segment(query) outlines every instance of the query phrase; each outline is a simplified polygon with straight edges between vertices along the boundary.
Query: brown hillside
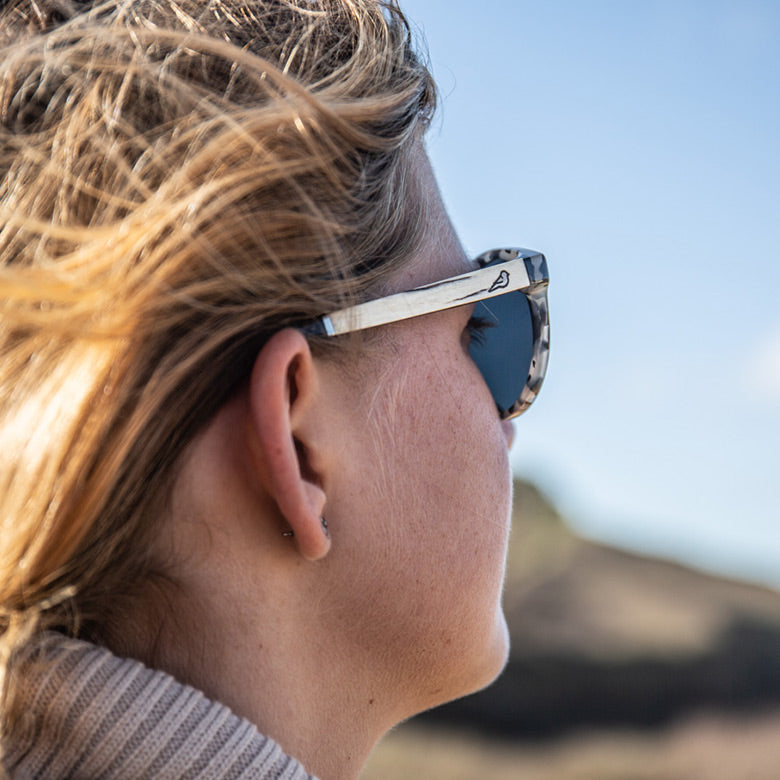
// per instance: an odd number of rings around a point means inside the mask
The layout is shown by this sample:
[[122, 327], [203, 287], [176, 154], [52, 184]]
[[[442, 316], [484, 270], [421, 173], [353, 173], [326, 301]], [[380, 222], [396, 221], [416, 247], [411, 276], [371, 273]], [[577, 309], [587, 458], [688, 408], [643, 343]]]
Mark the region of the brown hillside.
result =
[[533, 485], [516, 480], [513, 532], [510, 544], [505, 606], [513, 642], [513, 655], [574, 654], [601, 659], [624, 660], [634, 657], [674, 658], [705, 653], [735, 624], [757, 623], [780, 628], [780, 594], [769, 589], [707, 574], [675, 563], [627, 552], [579, 538], [570, 530], [550, 502]]

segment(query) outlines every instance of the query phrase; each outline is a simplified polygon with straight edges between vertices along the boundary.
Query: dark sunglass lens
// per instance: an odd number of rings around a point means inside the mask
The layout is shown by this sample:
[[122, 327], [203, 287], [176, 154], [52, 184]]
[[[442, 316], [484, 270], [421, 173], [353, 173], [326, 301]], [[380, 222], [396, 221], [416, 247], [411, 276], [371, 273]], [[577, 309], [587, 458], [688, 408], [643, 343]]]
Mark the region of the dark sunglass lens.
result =
[[487, 325], [481, 333], [471, 341], [470, 353], [481, 372], [503, 417], [518, 399], [527, 381], [533, 353], [533, 327], [531, 314], [527, 298], [522, 292], [512, 292], [480, 302], [475, 305], [473, 316]]

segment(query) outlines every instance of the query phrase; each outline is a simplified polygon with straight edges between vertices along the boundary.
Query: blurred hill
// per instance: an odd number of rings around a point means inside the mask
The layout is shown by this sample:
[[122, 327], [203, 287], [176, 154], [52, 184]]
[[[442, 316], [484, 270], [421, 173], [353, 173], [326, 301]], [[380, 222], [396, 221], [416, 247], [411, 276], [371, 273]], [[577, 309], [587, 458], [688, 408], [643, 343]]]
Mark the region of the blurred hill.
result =
[[535, 486], [518, 480], [515, 486], [514, 523], [504, 604], [513, 643], [509, 663], [500, 680], [484, 691], [423, 715], [423, 721], [476, 726], [488, 735], [521, 738], [553, 737], [580, 727], [656, 726], [701, 710], [738, 712], [768, 710], [780, 706], [780, 594], [769, 589], [703, 573], [681, 565], [612, 548], [578, 537]]

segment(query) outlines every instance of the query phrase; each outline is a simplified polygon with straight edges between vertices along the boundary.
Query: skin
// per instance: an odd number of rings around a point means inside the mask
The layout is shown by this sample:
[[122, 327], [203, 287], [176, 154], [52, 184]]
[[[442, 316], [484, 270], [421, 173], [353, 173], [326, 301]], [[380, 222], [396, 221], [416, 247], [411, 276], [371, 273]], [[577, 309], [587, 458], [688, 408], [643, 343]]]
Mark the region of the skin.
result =
[[[485, 686], [502, 670], [509, 648], [501, 601], [512, 489], [507, 455], [513, 428], [498, 418], [490, 393], [468, 354], [467, 323], [472, 307], [461, 307], [386, 326], [377, 347], [353, 369], [313, 357], [305, 339], [295, 330], [279, 331], [259, 353], [249, 384], [226, 404], [191, 446], [180, 470], [157, 553], [179, 586], [169, 593], [153, 661], [255, 723], [322, 780], [356, 779], [373, 746], [388, 729], [414, 713]], [[418, 150], [417, 161], [430, 229], [422, 249], [395, 279], [389, 291], [406, 289], [464, 271], [468, 264], [443, 205], [425, 154]], [[330, 539], [323, 533], [320, 516], [328, 517]]]

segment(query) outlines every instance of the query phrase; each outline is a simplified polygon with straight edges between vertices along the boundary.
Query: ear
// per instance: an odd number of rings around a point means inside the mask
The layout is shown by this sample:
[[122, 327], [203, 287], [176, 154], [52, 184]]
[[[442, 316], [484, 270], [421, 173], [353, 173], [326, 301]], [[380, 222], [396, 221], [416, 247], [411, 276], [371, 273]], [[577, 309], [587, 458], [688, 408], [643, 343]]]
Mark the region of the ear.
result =
[[317, 370], [307, 341], [300, 332], [289, 328], [274, 334], [264, 346], [255, 361], [250, 380], [250, 405], [252, 422], [264, 467], [266, 488], [293, 534], [299, 553], [309, 560], [318, 560], [326, 555], [330, 547], [330, 540], [322, 524], [326, 496], [321, 486], [321, 476], [312, 464], [318, 462], [317, 443], [314, 436], [319, 384]]

